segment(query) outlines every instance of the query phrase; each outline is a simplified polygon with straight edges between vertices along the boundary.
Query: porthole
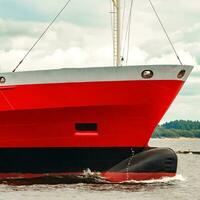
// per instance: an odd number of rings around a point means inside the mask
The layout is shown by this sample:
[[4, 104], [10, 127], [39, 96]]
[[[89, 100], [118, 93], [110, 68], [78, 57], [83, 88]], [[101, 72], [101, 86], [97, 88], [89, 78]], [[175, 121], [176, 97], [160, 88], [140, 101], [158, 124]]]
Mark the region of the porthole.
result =
[[186, 70], [182, 70], [178, 73], [177, 78], [179, 79], [183, 78], [186, 72]]
[[6, 82], [6, 78], [4, 77], [0, 77], [0, 84], [4, 84]]
[[141, 75], [142, 75], [143, 78], [148, 79], [152, 78], [154, 74], [152, 70], [144, 70]]

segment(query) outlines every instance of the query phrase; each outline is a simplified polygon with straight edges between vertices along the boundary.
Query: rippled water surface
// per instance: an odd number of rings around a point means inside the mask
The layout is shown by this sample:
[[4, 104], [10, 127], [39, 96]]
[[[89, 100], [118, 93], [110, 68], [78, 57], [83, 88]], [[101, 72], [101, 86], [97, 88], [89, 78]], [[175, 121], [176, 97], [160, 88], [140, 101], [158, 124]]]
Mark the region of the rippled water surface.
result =
[[[179, 154], [178, 157], [179, 158], [178, 175], [174, 178], [165, 178], [161, 180], [155, 180], [140, 182], [131, 182], [120, 184], [73, 184], [43, 185], [29, 185], [16, 186], [4, 184], [0, 184], [0, 200], [19, 200], [31, 200], [35, 199], [44, 200], [59, 200], [63, 199], [70, 200], [75, 199], [86, 200], [90, 199], [99, 200], [103, 199], [108, 200], [112, 199], [113, 200], [123, 199], [128, 200], [132, 199], [141, 200], [151, 199], [154, 200], [174, 200], [172, 199], [181, 200], [187, 200], [189, 199], [200, 200], [200, 155], [186, 154]], [[189, 150], [200, 151], [200, 140], [189, 140], [181, 139], [177, 140], [159, 139], [155, 139], [151, 141], [151, 146], [167, 146], [171, 147], [176, 150]]]

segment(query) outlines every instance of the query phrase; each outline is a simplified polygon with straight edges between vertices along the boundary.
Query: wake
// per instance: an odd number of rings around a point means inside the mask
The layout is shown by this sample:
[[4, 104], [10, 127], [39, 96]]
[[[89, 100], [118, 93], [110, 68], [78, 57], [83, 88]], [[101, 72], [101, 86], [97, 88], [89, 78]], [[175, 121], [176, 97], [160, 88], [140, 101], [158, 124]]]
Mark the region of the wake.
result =
[[177, 174], [176, 176], [172, 177], [164, 177], [160, 179], [154, 179], [148, 180], [138, 181], [134, 180], [122, 182], [122, 184], [127, 184], [125, 183], [132, 184], [150, 184], [165, 183], [173, 183], [186, 181], [186, 177], [185, 179], [181, 174]]

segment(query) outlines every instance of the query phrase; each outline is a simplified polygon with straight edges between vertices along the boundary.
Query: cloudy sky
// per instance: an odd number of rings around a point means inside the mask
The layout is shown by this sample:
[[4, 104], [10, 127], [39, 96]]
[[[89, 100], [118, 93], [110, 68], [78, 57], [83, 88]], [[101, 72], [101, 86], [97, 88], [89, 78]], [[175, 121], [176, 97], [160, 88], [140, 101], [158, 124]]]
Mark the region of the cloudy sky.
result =
[[[112, 40], [110, 16], [110, 0], [71, 0], [71, 2], [53, 26], [21, 66], [19, 70], [26, 70], [45, 69], [67, 67], [78, 67], [107, 66], [112, 65]], [[159, 0], [152, 0], [168, 32], [184, 64], [189, 64], [195, 66], [194, 70], [188, 81], [181, 92], [161, 122], [177, 119], [183, 119], [200, 120], [200, 73], [199, 69], [200, 61], [200, 2], [197, 0], [167, 0], [163, 1]], [[67, 0], [0, 0], [0, 71], [11, 71], [16, 65], [42, 32], [47, 25], [63, 6]], [[178, 63], [162, 30], [149, 4], [148, 0], [135, 0], [132, 20], [131, 31], [129, 64], [178, 64]], [[128, 15], [128, 7], [131, 0], [122, 0], [122, 9], [125, 4], [125, 16]]]

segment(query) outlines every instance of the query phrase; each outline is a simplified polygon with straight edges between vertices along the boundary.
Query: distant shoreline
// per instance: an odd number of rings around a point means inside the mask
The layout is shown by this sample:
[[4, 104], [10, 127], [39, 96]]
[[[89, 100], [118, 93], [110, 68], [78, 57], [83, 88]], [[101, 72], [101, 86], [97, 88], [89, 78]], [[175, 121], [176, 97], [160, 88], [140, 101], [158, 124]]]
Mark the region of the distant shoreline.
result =
[[158, 126], [155, 130], [152, 136], [152, 138], [178, 138], [176, 139], [183, 138], [196, 139], [200, 138], [200, 121], [181, 120], [174, 120], [176, 121], [167, 122], [163, 124]]
[[196, 138], [184, 137], [179, 137], [175, 138], [169, 137], [161, 137], [163, 138], [156, 137], [152, 137], [151, 140], [153, 139], [154, 141], [154, 139], [167, 140], [200, 140], [200, 138]]

